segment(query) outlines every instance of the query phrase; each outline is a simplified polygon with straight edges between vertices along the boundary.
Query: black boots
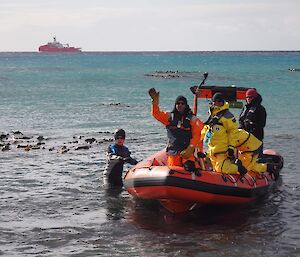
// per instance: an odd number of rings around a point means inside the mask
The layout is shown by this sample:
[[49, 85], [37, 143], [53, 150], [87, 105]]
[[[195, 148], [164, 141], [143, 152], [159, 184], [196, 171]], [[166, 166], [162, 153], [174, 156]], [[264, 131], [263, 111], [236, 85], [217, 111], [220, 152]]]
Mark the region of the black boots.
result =
[[267, 165], [267, 170], [272, 177], [273, 174], [274, 180], [278, 180], [279, 176], [280, 169], [280, 165], [279, 164], [269, 163]]
[[195, 163], [193, 161], [189, 160], [187, 161], [183, 164], [184, 171], [185, 170], [189, 172], [194, 172], [195, 170]]

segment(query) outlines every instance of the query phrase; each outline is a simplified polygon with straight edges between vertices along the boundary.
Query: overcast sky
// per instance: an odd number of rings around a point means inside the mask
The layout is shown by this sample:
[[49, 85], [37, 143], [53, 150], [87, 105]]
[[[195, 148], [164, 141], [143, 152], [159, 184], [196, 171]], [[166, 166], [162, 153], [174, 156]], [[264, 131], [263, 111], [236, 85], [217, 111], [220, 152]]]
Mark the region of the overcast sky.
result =
[[55, 34], [60, 43], [68, 43], [73, 46], [82, 47], [83, 51], [173, 51], [179, 50], [194, 51], [229, 50], [300, 50], [300, 0], [144, 0], [28, 0], [0, 0], [0, 51], [37, 51], [39, 45], [47, 43]]

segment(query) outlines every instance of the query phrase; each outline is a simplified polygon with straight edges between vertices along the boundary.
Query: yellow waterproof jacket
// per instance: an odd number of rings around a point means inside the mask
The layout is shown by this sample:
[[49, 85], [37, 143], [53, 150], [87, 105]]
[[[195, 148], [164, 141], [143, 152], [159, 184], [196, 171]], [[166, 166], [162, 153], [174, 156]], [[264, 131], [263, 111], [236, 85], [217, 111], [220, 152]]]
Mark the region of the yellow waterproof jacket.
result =
[[[223, 106], [214, 108], [210, 110], [210, 118], [208, 121], [208, 124], [204, 126], [201, 132], [201, 140], [205, 139], [205, 135], [210, 131], [211, 135], [208, 144], [208, 155], [214, 155], [220, 153], [225, 153], [228, 149], [229, 145], [233, 147], [238, 144], [238, 124], [235, 119], [233, 115], [229, 110], [229, 105], [227, 101]], [[210, 119], [220, 116], [217, 123], [215, 124], [209, 124]]]
[[249, 152], [257, 150], [262, 144], [263, 143], [252, 134], [242, 129], [238, 129], [238, 139], [234, 146], [235, 147], [241, 152]]

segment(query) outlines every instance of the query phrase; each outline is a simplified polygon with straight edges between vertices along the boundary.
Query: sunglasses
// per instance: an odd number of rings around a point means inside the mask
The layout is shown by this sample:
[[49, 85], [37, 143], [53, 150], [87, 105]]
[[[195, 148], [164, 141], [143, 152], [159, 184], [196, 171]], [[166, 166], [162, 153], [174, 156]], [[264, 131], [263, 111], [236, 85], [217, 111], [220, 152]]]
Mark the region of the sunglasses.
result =
[[183, 102], [177, 102], [176, 105], [185, 105], [185, 103]]

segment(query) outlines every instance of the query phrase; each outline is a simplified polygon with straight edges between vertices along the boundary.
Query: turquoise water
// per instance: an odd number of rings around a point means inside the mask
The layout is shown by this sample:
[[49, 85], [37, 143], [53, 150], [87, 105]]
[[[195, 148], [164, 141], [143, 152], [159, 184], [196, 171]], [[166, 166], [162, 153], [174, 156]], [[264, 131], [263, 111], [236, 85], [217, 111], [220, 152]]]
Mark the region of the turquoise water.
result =
[[[300, 137], [299, 126], [300, 72], [290, 72], [288, 68], [300, 68], [300, 52], [176, 52], [172, 53], [90, 53], [68, 54], [14, 53], [0, 53], [0, 132], [7, 135], [11, 150], [0, 152], [1, 177], [0, 181], [1, 203], [0, 232], [3, 237], [0, 241], [0, 254], [15, 256], [35, 254], [41, 256], [149, 256], [234, 256], [261, 256], [298, 256], [300, 239], [299, 173]], [[285, 166], [282, 172], [282, 183], [261, 203], [251, 207], [234, 209], [226, 208], [220, 212], [207, 208], [183, 217], [175, 217], [167, 213], [158, 206], [148, 206], [135, 202], [125, 191], [118, 196], [107, 194], [101, 185], [101, 177], [105, 164], [104, 152], [115, 129], [121, 127], [128, 131], [127, 144], [136, 158], [142, 159], [165, 146], [165, 129], [150, 116], [150, 102], [147, 92], [152, 86], [160, 91], [160, 101], [162, 109], [171, 110], [177, 95], [184, 94], [192, 104], [192, 96], [188, 87], [201, 83], [203, 71], [209, 73], [206, 85], [230, 85], [256, 87], [261, 94], [268, 114], [265, 142], [266, 147], [276, 149], [285, 157]], [[144, 75], [160, 71], [180, 71], [189, 76], [177, 78], [159, 78]], [[35, 143], [37, 136], [46, 137], [44, 149], [25, 151], [20, 145]], [[205, 120], [207, 113], [207, 100], [201, 100], [199, 108], [199, 118]], [[19, 131], [29, 136], [29, 140], [13, 140], [11, 131]], [[98, 140], [86, 150], [75, 150], [79, 146], [86, 145], [85, 139], [92, 137]], [[240, 110], [233, 110], [237, 115]], [[64, 146], [68, 152], [63, 152]]]

